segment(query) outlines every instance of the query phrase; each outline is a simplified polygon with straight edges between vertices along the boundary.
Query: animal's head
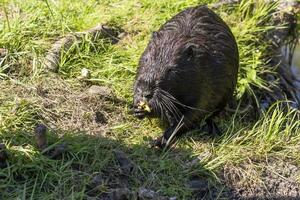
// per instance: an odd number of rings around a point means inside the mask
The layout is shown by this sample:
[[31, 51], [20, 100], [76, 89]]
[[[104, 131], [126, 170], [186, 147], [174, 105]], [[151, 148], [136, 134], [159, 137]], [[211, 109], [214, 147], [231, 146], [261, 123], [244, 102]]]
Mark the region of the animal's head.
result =
[[146, 78], [138, 78], [135, 83], [134, 92], [134, 113], [136, 117], [141, 119], [147, 116], [155, 116], [158, 114], [156, 109], [157, 93], [157, 84], [154, 82]]
[[179, 34], [170, 33], [158, 34], [157, 33], [153, 35], [152, 39], [140, 59], [140, 60], [134, 87], [134, 112], [136, 117], [143, 118], [147, 116], [164, 118], [166, 111], [174, 116], [180, 113], [178, 108], [180, 104], [177, 98], [177, 94], [180, 90], [181, 85], [189, 79], [195, 69], [193, 69], [194, 63], [198, 60], [195, 53], [196, 46], [189, 42], [189, 40], [183, 36], [179, 37]]

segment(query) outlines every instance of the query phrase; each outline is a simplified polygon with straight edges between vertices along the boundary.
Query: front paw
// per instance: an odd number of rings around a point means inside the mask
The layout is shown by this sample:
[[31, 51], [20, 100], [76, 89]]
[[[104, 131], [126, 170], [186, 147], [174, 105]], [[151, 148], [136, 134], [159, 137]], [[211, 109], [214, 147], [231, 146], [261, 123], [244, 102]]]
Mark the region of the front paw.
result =
[[165, 148], [167, 145], [167, 140], [163, 137], [165, 136], [160, 136], [162, 137], [159, 137], [153, 141], [152, 140], [151, 147], [151, 148], [155, 148], [157, 147], [161, 149]]
[[133, 110], [133, 114], [136, 118], [141, 119], [145, 118], [146, 116], [146, 112], [145, 111], [138, 108], [136, 108]]

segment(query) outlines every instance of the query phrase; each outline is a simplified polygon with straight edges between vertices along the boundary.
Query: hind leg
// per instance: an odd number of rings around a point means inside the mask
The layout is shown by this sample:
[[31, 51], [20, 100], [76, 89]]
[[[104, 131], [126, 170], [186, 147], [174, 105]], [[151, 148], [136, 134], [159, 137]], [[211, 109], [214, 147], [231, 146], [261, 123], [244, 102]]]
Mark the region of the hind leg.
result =
[[215, 135], [221, 135], [221, 132], [217, 125], [214, 121], [213, 119], [209, 118], [205, 120], [207, 128], [207, 132], [210, 134]]
[[167, 146], [168, 141], [176, 129], [176, 125], [179, 123], [177, 121], [167, 110], [165, 114], [166, 115], [168, 123], [169, 124], [167, 128], [163, 134], [163, 135], [157, 138], [152, 142], [151, 147], [155, 147], [164, 148], [166, 146]]

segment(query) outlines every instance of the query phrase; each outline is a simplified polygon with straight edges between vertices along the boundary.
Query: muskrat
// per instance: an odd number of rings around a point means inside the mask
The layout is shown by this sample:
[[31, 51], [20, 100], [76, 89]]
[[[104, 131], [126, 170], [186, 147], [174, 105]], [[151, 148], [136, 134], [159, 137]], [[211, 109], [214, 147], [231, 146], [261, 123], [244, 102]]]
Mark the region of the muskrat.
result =
[[197, 121], [201, 120], [205, 120], [209, 126], [210, 133], [218, 129], [212, 119], [217, 114], [226, 106], [227, 102], [232, 97], [236, 85], [239, 65], [239, 59], [238, 48], [234, 37], [230, 29], [221, 18], [206, 6], [198, 6], [189, 8], [176, 15], [164, 24], [158, 31], [153, 33], [150, 41], [145, 50], [140, 58], [134, 85], [134, 115], [141, 119], [145, 117], [160, 117], [162, 121], [166, 122], [167, 127], [162, 137], [155, 140], [154, 146], [163, 147], [169, 144], [175, 134], [177, 135], [192, 129]]

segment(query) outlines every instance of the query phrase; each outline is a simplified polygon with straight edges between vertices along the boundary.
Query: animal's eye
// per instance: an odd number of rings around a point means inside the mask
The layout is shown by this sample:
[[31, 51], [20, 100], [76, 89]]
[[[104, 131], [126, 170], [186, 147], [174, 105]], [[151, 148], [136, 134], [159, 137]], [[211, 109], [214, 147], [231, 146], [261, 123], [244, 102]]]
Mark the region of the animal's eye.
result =
[[150, 99], [152, 97], [152, 93], [148, 93], [144, 95], [146, 96], [145, 97], [148, 99]]
[[152, 91], [146, 90], [148, 91], [144, 91], [142, 96], [147, 99], [151, 99], [153, 95]]
[[138, 94], [141, 94], [142, 92], [141, 88], [138, 88], [137, 91]]

